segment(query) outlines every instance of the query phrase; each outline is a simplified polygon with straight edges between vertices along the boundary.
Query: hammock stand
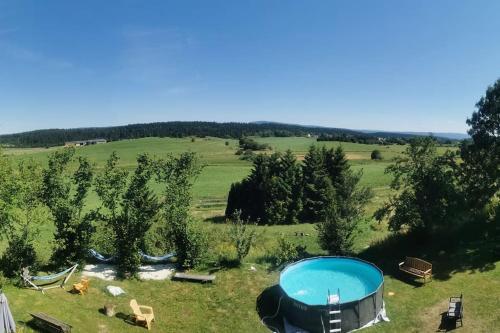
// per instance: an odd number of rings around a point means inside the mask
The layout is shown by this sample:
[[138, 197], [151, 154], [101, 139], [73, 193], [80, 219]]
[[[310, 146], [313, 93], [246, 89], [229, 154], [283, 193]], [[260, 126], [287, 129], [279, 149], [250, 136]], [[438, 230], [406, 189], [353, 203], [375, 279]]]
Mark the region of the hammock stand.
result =
[[[44, 295], [45, 290], [56, 288], [64, 288], [65, 283], [67, 282], [78, 266], [78, 263], [61, 272], [55, 274], [43, 276], [30, 276], [28, 268], [23, 268], [21, 277], [30, 287], [28, 288], [41, 291]], [[55, 286], [44, 287], [39, 285], [35, 285], [34, 281], [51, 281], [53, 282], [48, 282], [44, 285], [56, 283], [54, 282], [64, 275], [67, 275], [59, 285]]]

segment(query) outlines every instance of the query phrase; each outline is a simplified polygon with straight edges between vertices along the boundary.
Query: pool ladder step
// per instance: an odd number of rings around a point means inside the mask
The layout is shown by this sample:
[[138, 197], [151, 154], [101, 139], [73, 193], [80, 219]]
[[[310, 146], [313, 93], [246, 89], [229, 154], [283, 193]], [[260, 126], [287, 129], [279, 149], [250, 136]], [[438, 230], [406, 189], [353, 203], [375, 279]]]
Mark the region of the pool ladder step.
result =
[[340, 296], [340, 290], [338, 289], [336, 294], [330, 294], [330, 292], [328, 289], [328, 295], [327, 300], [329, 320], [329, 333], [341, 333], [341, 319]]

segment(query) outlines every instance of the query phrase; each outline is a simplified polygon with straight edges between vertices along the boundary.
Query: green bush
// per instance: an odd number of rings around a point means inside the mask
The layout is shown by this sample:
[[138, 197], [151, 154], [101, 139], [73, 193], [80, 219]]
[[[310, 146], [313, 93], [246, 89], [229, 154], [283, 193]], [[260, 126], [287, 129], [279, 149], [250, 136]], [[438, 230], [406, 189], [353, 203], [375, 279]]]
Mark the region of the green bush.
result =
[[172, 232], [176, 246], [177, 254], [177, 258], [180, 265], [185, 268], [190, 268], [198, 266], [202, 261], [207, 251], [207, 239], [204, 233], [203, 234], [194, 221], [190, 220], [185, 224], [175, 226]]
[[371, 159], [374, 160], [382, 160], [382, 155], [380, 151], [381, 150], [376, 149], [371, 152]]
[[238, 263], [241, 263], [243, 259], [247, 256], [252, 246], [255, 241], [256, 235], [256, 230], [253, 228], [248, 228], [250, 224], [250, 220], [243, 220], [241, 217], [241, 211], [238, 210], [234, 212], [231, 220], [232, 226], [230, 229], [230, 238], [236, 248], [237, 258]]
[[305, 248], [304, 246], [294, 244], [282, 235], [278, 240], [278, 245], [274, 252], [274, 264], [277, 266], [283, 265], [283, 264], [294, 261], [304, 256]]
[[8, 281], [4, 276], [0, 270], [0, 294], [1, 292], [3, 288], [3, 287], [7, 285]]
[[9, 278], [18, 277], [21, 273], [22, 268], [29, 267], [31, 273], [36, 272], [37, 270], [37, 259], [34, 247], [31, 241], [24, 235], [13, 235], [13, 237], [9, 240], [7, 248], [0, 260], [0, 266], [5, 276]]

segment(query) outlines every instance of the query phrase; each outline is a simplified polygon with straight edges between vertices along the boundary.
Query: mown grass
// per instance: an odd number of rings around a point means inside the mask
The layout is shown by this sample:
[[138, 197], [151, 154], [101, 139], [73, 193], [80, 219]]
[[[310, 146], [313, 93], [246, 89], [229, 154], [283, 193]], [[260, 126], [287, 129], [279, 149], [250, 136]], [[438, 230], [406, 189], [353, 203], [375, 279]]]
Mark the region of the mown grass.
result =
[[[363, 169], [362, 184], [373, 189], [374, 195], [367, 209], [366, 218], [359, 226], [356, 236], [355, 249], [359, 255], [379, 265], [385, 272], [385, 300], [390, 321], [365, 330], [375, 332], [431, 332], [439, 329], [441, 312], [445, 311], [448, 297], [463, 293], [465, 298], [465, 315], [463, 332], [497, 332], [500, 318], [500, 270], [499, 229], [490, 225], [486, 233], [475, 233], [465, 229], [456, 231], [450, 239], [444, 237], [420, 242], [404, 236], [396, 237], [390, 236], [384, 224], [379, 225], [370, 218], [373, 211], [383, 203], [391, 192], [388, 186], [391, 179], [384, 171], [394, 157], [401, 153], [404, 146], [383, 146], [342, 143], [355, 170]], [[132, 326], [124, 320], [130, 313], [128, 302], [135, 297], [139, 303], [153, 306], [157, 320], [153, 325], [154, 332], [269, 332], [262, 324], [256, 310], [257, 298], [268, 287], [277, 283], [279, 274], [272, 264], [278, 237], [283, 235], [297, 244], [303, 245], [309, 255], [324, 255], [316, 240], [316, 228], [311, 224], [286, 226], [263, 226], [257, 228], [258, 240], [241, 268], [208, 265], [205, 270], [211, 270], [218, 276], [213, 286], [169, 281], [120, 281], [108, 282], [92, 279], [90, 293], [84, 296], [73, 295], [62, 289], [49, 290], [46, 294], [9, 285], [4, 288], [20, 332], [31, 332], [32, 328], [25, 323], [30, 319], [29, 312], [43, 311], [73, 325], [73, 332], [144, 332], [144, 328]], [[235, 154], [237, 141], [211, 138], [194, 139], [149, 138], [116, 142], [77, 149], [77, 154], [89, 157], [99, 171], [112, 151], [118, 151], [122, 167], [133, 170], [136, 154], [146, 152], [160, 157], [185, 151], [196, 151], [205, 167], [194, 184], [192, 211], [209, 237], [211, 258], [215, 264], [218, 255], [234, 255], [234, 250], [224, 241], [228, 228], [222, 217], [230, 184], [245, 177], [251, 169], [251, 163], [239, 160]], [[397, 263], [407, 255], [421, 256], [434, 263], [435, 279], [424, 287], [397, 273]], [[315, 140], [308, 138], [257, 138], [272, 145], [274, 151], [292, 150], [300, 158]], [[37, 251], [42, 260], [46, 262], [51, 254], [53, 225], [46, 224], [41, 227], [36, 243]], [[15, 159], [33, 158], [44, 164], [51, 149], [9, 150]], [[124, 296], [114, 298], [105, 292], [104, 287], [111, 284], [120, 286], [128, 293]], [[117, 304], [118, 317], [109, 318], [98, 311], [106, 303]], [[384, 161], [370, 161], [370, 152], [376, 148], [382, 150]], [[96, 194], [90, 194], [89, 207], [97, 205]], [[325, 146], [335, 146], [340, 143], [324, 142]], [[68, 285], [80, 279], [77, 273]], [[249, 270], [250, 265], [256, 267], [256, 271]]]

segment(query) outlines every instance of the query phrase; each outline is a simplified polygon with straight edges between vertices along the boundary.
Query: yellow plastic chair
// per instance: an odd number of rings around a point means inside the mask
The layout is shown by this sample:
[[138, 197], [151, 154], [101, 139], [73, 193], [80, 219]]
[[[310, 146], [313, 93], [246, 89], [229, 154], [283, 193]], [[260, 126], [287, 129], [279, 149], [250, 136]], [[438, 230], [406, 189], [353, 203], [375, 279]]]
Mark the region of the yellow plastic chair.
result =
[[154, 315], [153, 308], [149, 306], [139, 305], [135, 299], [130, 300], [130, 307], [132, 308], [133, 312], [133, 318], [136, 323], [141, 323], [145, 324], [146, 327], [149, 331], [151, 328], [151, 322], [155, 321]]
[[73, 290], [74, 292], [78, 292], [80, 295], [84, 295], [88, 290], [89, 284], [89, 279], [85, 277], [81, 279], [80, 283], [73, 284]]

